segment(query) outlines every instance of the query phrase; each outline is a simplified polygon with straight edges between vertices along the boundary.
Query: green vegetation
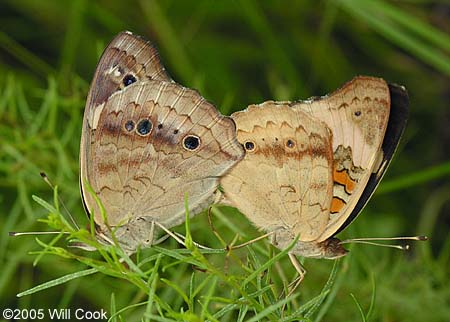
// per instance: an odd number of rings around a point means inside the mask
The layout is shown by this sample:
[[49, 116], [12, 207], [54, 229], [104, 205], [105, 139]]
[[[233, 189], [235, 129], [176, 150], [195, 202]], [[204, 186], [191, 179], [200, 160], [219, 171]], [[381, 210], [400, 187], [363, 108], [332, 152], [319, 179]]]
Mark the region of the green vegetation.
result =
[[[450, 240], [449, 236], [450, 162], [450, 38], [449, 3], [445, 1], [420, 0], [256, 1], [100, 1], [75, 0], [68, 2], [56, 1], [3, 0], [0, 5], [0, 208], [0, 308], [65, 308], [106, 311], [113, 321], [266, 321], [445, 321], [450, 315]], [[352, 244], [349, 255], [339, 261], [305, 259], [304, 264], [308, 272], [298, 290], [286, 298], [287, 285], [297, 276], [284, 251], [275, 250], [266, 239], [230, 252], [220, 250], [233, 241], [240, 243], [261, 235], [234, 208], [214, 206], [210, 216], [221, 238], [215, 236], [204, 212], [174, 230], [186, 235], [186, 247], [182, 247], [172, 238], [157, 246], [127, 258], [118, 248], [96, 245], [100, 251], [92, 253], [68, 247], [68, 236], [87, 242], [91, 240], [89, 222], [83, 211], [78, 188], [78, 155], [84, 102], [98, 57], [110, 39], [121, 30], [130, 30], [154, 42], [169, 73], [178, 83], [197, 89], [226, 114], [269, 99], [292, 100], [328, 93], [356, 75], [374, 75], [406, 86], [410, 94], [410, 120], [398, 152], [379, 189], [361, 215], [340, 237], [370, 237], [424, 234], [430, 236], [430, 242], [414, 244], [409, 252]], [[67, 235], [8, 237], [8, 231], [46, 231], [55, 229], [71, 232]], [[81, 227], [88, 227], [78, 232], [71, 227], [56, 195], [62, 199]], [[39, 171], [45, 171], [58, 190], [54, 191], [40, 178]], [[200, 250], [192, 241], [218, 250]]]

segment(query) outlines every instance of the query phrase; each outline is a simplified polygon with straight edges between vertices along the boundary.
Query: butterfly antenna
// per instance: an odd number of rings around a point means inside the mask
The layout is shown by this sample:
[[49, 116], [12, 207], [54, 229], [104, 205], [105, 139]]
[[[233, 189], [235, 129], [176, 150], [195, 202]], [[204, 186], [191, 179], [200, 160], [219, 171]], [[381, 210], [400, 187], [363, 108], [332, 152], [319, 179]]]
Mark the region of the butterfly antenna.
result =
[[[73, 224], [78, 231], [80, 229], [78, 225], [71, 214], [63, 201], [58, 194], [58, 200], [67, 214]], [[48, 177], [45, 172], [40, 172], [40, 174], [43, 179], [50, 187], [54, 192], [55, 188], [53, 184], [50, 181]]]
[[381, 241], [404, 240], [425, 241], [429, 239], [427, 238], [429, 237], [421, 235], [419, 236], [395, 237], [385, 238], [380, 238], [376, 237], [370, 238], [358, 238], [345, 240], [340, 242], [340, 244], [353, 243], [365, 244], [384, 247], [393, 248], [401, 250], [409, 250], [410, 247], [407, 243], [407, 245], [385, 244], [376, 242]]

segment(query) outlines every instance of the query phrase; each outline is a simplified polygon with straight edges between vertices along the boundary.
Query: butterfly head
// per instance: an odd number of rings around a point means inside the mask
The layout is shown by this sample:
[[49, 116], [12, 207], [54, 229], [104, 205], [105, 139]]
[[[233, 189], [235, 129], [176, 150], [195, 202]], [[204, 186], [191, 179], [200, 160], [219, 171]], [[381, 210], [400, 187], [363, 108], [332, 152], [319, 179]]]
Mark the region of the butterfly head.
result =
[[[348, 252], [343, 246], [340, 240], [333, 237], [321, 242], [313, 241], [304, 241], [298, 240], [294, 246], [289, 253], [304, 257], [313, 258], [336, 259], [345, 256]], [[288, 230], [282, 229], [278, 229], [275, 234], [275, 238], [272, 239], [272, 243], [277, 247], [281, 249], [285, 249], [292, 243], [295, 238]]]
[[293, 254], [305, 257], [318, 259], [322, 258], [327, 259], [336, 259], [345, 256], [348, 252], [341, 244], [340, 240], [336, 238], [330, 238], [320, 243], [314, 242], [306, 242], [298, 241], [297, 243], [291, 251]]
[[321, 247], [323, 256], [322, 257], [322, 258], [329, 259], [336, 259], [345, 256], [348, 252], [342, 245], [340, 240], [336, 238], [329, 238], [323, 242], [318, 244], [319, 247]]

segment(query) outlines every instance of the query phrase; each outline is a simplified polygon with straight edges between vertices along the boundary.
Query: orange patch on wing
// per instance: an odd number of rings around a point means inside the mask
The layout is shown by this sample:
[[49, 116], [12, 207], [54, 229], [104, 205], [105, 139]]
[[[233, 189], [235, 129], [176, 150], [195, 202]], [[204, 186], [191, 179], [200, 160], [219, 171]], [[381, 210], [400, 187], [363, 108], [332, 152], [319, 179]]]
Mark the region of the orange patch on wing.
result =
[[352, 193], [355, 187], [356, 183], [349, 176], [347, 171], [338, 171], [334, 168], [333, 175], [334, 182], [344, 186], [347, 193], [350, 194]]
[[338, 213], [346, 204], [342, 199], [335, 197], [332, 198], [332, 199], [330, 211], [332, 213]]

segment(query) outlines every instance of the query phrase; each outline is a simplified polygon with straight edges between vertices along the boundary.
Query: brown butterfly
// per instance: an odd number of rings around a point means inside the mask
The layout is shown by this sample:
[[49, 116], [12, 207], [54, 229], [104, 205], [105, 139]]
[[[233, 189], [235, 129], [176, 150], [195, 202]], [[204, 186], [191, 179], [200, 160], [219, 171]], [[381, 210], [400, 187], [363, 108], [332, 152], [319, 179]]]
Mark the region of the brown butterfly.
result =
[[[105, 50], [99, 62], [88, 96], [84, 114], [80, 152], [80, 181], [82, 197], [87, 213], [95, 218], [97, 239], [112, 244], [112, 231], [121, 246], [128, 252], [134, 252], [138, 246], [150, 246], [157, 237], [155, 223], [168, 228], [183, 222], [185, 217], [184, 200], [187, 194], [190, 214], [195, 214], [204, 209], [214, 200], [220, 177], [224, 174], [243, 157], [244, 151], [236, 139], [235, 125], [232, 119], [222, 115], [196, 91], [183, 87], [171, 80], [161, 63], [156, 49], [148, 42], [128, 32], [117, 35]], [[107, 220], [105, 221], [93, 194], [89, 190], [89, 185], [104, 206]]]
[[298, 241], [290, 252], [291, 259], [296, 255], [318, 258], [337, 258], [347, 254], [340, 241], [334, 237], [354, 220], [364, 207], [382, 178], [392, 158], [406, 125], [408, 113], [408, 96], [404, 87], [388, 84], [382, 79], [362, 76], [357, 77], [329, 96], [296, 102], [279, 102], [271, 101], [249, 106], [246, 110], [234, 113], [232, 117], [236, 123], [238, 140], [246, 150], [245, 158], [220, 180], [224, 190], [225, 202], [237, 208], [259, 228], [272, 234], [273, 244], [284, 249], [298, 237]]

